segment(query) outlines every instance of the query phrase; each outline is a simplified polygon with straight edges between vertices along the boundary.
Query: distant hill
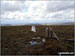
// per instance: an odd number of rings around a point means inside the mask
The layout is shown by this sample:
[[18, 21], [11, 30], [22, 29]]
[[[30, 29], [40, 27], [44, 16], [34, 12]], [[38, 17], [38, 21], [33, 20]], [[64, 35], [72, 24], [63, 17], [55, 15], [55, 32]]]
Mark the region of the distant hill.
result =
[[74, 25], [74, 22], [68, 22], [66, 23], [58, 23], [58, 25]]
[[63, 23], [65, 22], [62, 22], [58, 23], [47, 23], [43, 25], [74, 25], [74, 22], [67, 22]]
[[67, 23], [63, 23], [63, 25], [74, 25], [74, 22], [69, 22]]
[[62, 22], [58, 23], [36, 23], [24, 24], [0, 24], [0, 26], [13, 26], [24, 25], [74, 25], [74, 22], [67, 22], [63, 23], [65, 22]]
[[13, 26], [10, 24], [0, 24], [0, 26]]

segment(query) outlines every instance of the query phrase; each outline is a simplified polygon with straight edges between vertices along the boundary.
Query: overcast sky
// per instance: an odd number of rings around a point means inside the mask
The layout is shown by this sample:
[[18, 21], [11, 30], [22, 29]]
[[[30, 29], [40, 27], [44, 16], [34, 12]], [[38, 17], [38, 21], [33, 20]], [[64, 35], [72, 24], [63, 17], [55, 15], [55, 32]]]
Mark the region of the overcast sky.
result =
[[75, 10], [74, 5], [74, 0], [70, 0], [66, 1], [65, 0], [61, 1], [62, 0], [54, 1], [33, 1], [35, 0], [29, 1], [22, 0], [20, 1], [21, 0], [17, 1], [4, 1], [6, 0], [0, 2], [1, 4], [1, 23], [5, 23], [8, 24], [6, 23], [15, 24], [32, 23], [42, 23], [49, 22], [47, 23], [52, 23], [56, 22], [54, 23], [59, 22], [73, 22], [74, 20], [74, 8]]

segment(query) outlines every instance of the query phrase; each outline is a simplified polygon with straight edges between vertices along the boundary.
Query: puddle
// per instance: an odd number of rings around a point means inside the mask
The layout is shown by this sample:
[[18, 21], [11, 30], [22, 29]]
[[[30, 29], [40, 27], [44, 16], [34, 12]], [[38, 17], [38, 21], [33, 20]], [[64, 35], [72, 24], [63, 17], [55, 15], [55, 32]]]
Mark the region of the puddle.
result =
[[35, 26], [32, 26], [31, 31], [36, 32], [36, 30]]
[[42, 42], [46, 42], [45, 39], [42, 39]]
[[[25, 43], [25, 46], [35, 45], [38, 44], [42, 44], [46, 42], [46, 40], [44, 38], [40, 40], [40, 37], [38, 37], [34, 38], [36, 37], [32, 38], [32, 39], [36, 39], [36, 41], [32, 40], [27, 43]], [[40, 41], [37, 41], [38, 40]]]
[[[36, 41], [31, 41], [29, 42], [31, 45], [42, 44], [46, 42], [47, 41], [43, 38], [42, 40], [38, 42]], [[39, 37], [38, 39], [40, 39]]]
[[41, 44], [39, 42], [35, 41], [30, 41], [29, 43], [32, 45]]

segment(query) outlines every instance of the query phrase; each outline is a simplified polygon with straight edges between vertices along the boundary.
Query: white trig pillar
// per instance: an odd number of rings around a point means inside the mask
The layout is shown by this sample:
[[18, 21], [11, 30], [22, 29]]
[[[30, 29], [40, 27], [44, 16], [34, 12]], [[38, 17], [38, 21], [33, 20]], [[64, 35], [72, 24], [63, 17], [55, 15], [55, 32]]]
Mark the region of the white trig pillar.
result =
[[35, 26], [32, 26], [31, 31], [36, 32], [36, 30]]

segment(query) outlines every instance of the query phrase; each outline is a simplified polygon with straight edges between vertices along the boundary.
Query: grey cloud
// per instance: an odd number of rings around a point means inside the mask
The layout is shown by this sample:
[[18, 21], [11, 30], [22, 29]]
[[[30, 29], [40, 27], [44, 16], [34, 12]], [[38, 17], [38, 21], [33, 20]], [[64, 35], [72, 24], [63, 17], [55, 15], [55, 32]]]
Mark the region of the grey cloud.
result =
[[1, 10], [0, 15], [3, 15], [4, 14], [3, 10]]
[[54, 12], [62, 10], [70, 9], [74, 9], [75, 8], [74, 5], [74, 1], [49, 1], [47, 5], [47, 12]]
[[1, 1], [1, 10], [6, 11], [4, 12], [9, 11], [19, 11], [23, 9], [24, 9], [24, 4], [20, 3], [20, 5], [17, 0], [17, 2], [18, 4], [12, 4], [14, 5], [7, 3], [2, 3]]
[[[64, 12], [59, 14], [60, 13], [56, 13], [56, 14], [52, 16], [52, 18], [59, 19], [74, 19], [74, 14], [72, 10], [71, 9], [69, 10], [64, 10]], [[73, 16], [72, 17], [72, 15], [73, 15]]]

